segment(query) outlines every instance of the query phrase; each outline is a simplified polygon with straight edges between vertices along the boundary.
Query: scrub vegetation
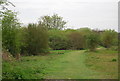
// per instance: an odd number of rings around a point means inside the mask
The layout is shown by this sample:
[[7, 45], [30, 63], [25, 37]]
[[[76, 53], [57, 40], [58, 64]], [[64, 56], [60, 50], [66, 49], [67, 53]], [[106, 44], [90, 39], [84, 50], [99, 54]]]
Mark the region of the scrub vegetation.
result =
[[118, 53], [117, 55], [118, 47], [118, 35], [119, 33], [114, 30], [109, 29], [103, 30], [97, 30], [88, 28], [70, 29], [67, 28], [66, 25], [67, 22], [62, 17], [57, 14], [56, 14], [51, 15], [53, 16], [47, 15], [40, 17], [38, 22], [36, 23], [30, 23], [26, 26], [22, 26], [18, 19], [17, 18], [17, 13], [10, 10], [5, 7], [9, 5], [9, 4], [14, 5], [6, 0], [1, 0], [0, 3], [1, 4], [3, 8], [1, 12], [3, 14], [0, 15], [2, 24], [2, 29], [1, 27], [2, 33], [2, 59], [3, 57], [2, 65], [3, 69], [2, 70], [2, 79], [117, 79], [118, 77]]

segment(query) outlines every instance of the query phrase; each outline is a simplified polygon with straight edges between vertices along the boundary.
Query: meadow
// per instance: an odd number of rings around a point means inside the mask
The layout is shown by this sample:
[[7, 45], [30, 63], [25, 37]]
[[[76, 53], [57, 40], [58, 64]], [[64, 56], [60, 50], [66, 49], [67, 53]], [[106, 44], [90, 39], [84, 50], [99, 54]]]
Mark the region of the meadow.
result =
[[[90, 27], [85, 27], [77, 26], [80, 28], [69, 28], [69, 26], [67, 26], [68, 21], [64, 20], [64, 18], [57, 14], [48, 15], [44, 15], [38, 18], [38, 21], [36, 22], [27, 23], [25, 26], [25, 22], [21, 22], [19, 21], [17, 12], [14, 11], [8, 8], [9, 4], [10, 5], [15, 7], [16, 6], [7, 0], [0, 0], [0, 7], [2, 7], [2, 8], [0, 16], [2, 25], [1, 30], [2, 35], [0, 37], [2, 37], [2, 54], [2, 79], [117, 79], [118, 77], [118, 43], [120, 43], [120, 40], [118, 40], [118, 36], [120, 33], [115, 30], [116, 29], [111, 29], [112, 27], [108, 29], [100, 29], [96, 27], [97, 29], [89, 28]], [[77, 24], [78, 20], [77, 22], [74, 24]], [[87, 23], [86, 26], [88, 25]]]
[[[3, 79], [117, 79], [118, 77], [118, 58], [117, 51], [103, 49], [99, 49], [95, 52], [89, 52], [85, 50], [57, 50], [51, 51], [51, 53], [47, 55], [41, 56], [23, 56], [20, 61], [14, 61], [8, 62], [4, 61], [3, 64]], [[64, 54], [59, 54], [61, 52]]]

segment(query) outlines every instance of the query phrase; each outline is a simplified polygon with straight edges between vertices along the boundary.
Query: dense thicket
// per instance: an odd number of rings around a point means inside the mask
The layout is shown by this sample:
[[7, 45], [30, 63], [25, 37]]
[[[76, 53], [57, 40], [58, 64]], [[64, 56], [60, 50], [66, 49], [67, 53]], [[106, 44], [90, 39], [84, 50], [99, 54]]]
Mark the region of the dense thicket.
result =
[[84, 49], [85, 47], [85, 39], [84, 35], [80, 32], [76, 32], [78, 31], [69, 33], [68, 37], [69, 41], [70, 46], [69, 44], [70, 47], [68, 48], [73, 49]]
[[17, 55], [20, 51], [20, 40], [19, 33], [18, 32], [20, 28], [20, 23], [19, 25], [18, 21], [16, 17], [16, 14], [13, 12], [9, 10], [5, 12], [4, 13], [2, 21], [2, 45], [4, 49], [5, 49], [15, 56], [16, 53]]
[[20, 49], [23, 49], [21, 51], [24, 55], [26, 53], [30, 55], [36, 55], [40, 53], [46, 53], [48, 48], [48, 35], [47, 30], [43, 25], [39, 24], [40, 25], [34, 24], [29, 24], [28, 27], [23, 29], [25, 32], [23, 35], [24, 36], [23, 40], [24, 39], [23, 41], [22, 39], [23, 45], [22, 47], [24, 47]]
[[101, 35], [101, 41], [103, 46], [107, 48], [111, 48], [109, 47], [114, 46], [116, 45], [117, 47], [118, 43], [118, 33], [113, 30], [105, 30]]
[[52, 48], [54, 50], [65, 50], [69, 47], [68, 42], [68, 38], [66, 36], [65, 31], [64, 31], [53, 29], [54, 30], [49, 30], [49, 44], [50, 48]]
[[26, 27], [20, 27], [20, 23], [18, 21], [16, 17], [16, 13], [9, 10], [5, 11], [7, 12], [4, 12], [2, 20], [2, 42], [3, 50], [6, 51], [10, 52], [13, 56], [15, 56], [19, 54], [28, 55], [36, 55], [40, 53], [44, 53], [48, 52], [48, 35], [47, 30], [45, 26], [46, 25], [40, 24], [30, 24]]
[[59, 15], [48, 16], [44, 16], [40, 19], [43, 19], [37, 23], [39, 24], [28, 24], [28, 26], [24, 27], [20, 27], [20, 23], [18, 21], [16, 17], [16, 13], [13, 12], [9, 10], [7, 10], [4, 14], [2, 20], [2, 36], [3, 40], [2, 41], [3, 49], [7, 50], [9, 52], [14, 56], [17, 54], [26, 55], [36, 55], [44, 53], [47, 53], [50, 49], [55, 50], [67, 50], [71, 49], [75, 50], [86, 49], [90, 49], [88, 50], [93, 51], [99, 46], [103, 46], [107, 48], [109, 48], [113, 46], [117, 46], [118, 44], [118, 34], [116, 31], [112, 30], [106, 30], [102, 31], [96, 30], [92, 30], [89, 28], [72, 29], [63, 29], [65, 26], [66, 22], [64, 21], [63, 21], [62, 17], [58, 16]]
[[96, 30], [92, 30], [88, 28], [82, 28], [80, 29], [74, 30], [74, 29], [58, 30], [54, 30], [56, 29], [49, 30], [49, 45], [51, 49], [55, 50], [59, 50], [64, 49], [64, 50], [68, 49], [72, 49], [76, 50], [81, 49], [89, 49], [91, 51], [95, 51], [95, 50], [98, 46], [102, 46], [108, 48], [107, 45], [109, 45], [109, 47], [113, 46], [117, 46], [118, 44], [118, 33], [113, 30], [102, 30], [104, 31]]
[[94, 32], [90, 33], [89, 34], [87, 37], [86, 41], [87, 45], [86, 43], [88, 49], [91, 51], [95, 51], [95, 50], [99, 44], [100, 41], [99, 36], [99, 35]]

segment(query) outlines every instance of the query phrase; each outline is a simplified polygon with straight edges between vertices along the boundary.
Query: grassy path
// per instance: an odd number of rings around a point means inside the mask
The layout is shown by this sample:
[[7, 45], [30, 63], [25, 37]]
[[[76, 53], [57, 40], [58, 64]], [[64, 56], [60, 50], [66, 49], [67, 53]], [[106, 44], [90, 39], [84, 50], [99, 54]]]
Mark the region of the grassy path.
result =
[[47, 73], [45, 77], [43, 78], [52, 79], [97, 79], [104, 78], [104, 76], [99, 76], [102, 74], [97, 72], [96, 72], [90, 69], [86, 66], [84, 62], [85, 58], [85, 55], [82, 53], [85, 51], [71, 51], [73, 52], [66, 53], [60, 56], [61, 57], [51, 62], [50, 63], [50, 67], [46, 69], [45, 73], [46, 72]]
[[[43, 56], [26, 56], [22, 57], [20, 61], [10, 61], [12, 62], [3, 61], [3, 65], [2, 65], [4, 69], [2, 70], [3, 74], [3, 79], [42, 79], [40, 78], [49, 79], [117, 79], [118, 75], [118, 71], [117, 64], [118, 66], [117, 55], [117, 51], [113, 51], [105, 50], [103, 52], [103, 50], [95, 52], [84, 52], [84, 50], [77, 50], [79, 51], [71, 50], [52, 50], [50, 54]], [[58, 54], [58, 52], [64, 52], [64, 54]], [[116, 61], [113, 60], [117, 59], [116, 60]]]

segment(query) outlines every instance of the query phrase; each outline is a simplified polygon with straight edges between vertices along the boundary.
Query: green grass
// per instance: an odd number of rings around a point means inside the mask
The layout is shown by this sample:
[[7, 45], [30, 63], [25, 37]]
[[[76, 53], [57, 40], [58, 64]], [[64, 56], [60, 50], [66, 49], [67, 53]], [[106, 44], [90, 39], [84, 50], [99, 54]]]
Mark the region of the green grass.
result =
[[85, 52], [86, 57], [86, 61], [85, 62], [86, 66], [93, 70], [97, 71], [98, 72], [102, 72], [106, 78], [107, 78], [107, 77], [111, 79], [115, 79], [118, 78], [118, 52], [116, 51], [103, 49], [101, 50], [102, 49], [98, 50], [95, 52]]
[[[45, 68], [48, 67], [49, 64], [51, 60], [55, 60], [56, 59], [60, 57], [58, 56], [62, 56], [61, 55], [57, 53], [61, 50], [56, 51], [58, 50], [53, 50], [55, 51], [51, 51], [51, 53], [47, 55], [43, 56], [25, 56], [21, 58], [21, 61], [13, 61], [9, 62], [3, 61], [3, 66], [2, 64], [3, 69], [2, 72], [3, 70], [2, 75], [3, 75], [2, 78], [5, 79], [42, 79], [45, 74], [44, 71]], [[69, 52], [69, 50], [62, 50], [62, 52]]]
[[[98, 51], [94, 52], [87, 52], [84, 50], [54, 50], [50, 52], [50, 54], [43, 56], [25, 56], [21, 58], [21, 61], [19, 61], [7, 62], [3, 61], [3, 79], [112, 79], [117, 78], [117, 61], [118, 63], [117, 57], [117, 53], [116, 51], [100, 49]], [[59, 52], [61, 52], [64, 54], [59, 54]], [[115, 60], [116, 58], [116, 61], [112, 61]]]
[[84, 61], [85, 56], [82, 54], [84, 51], [72, 51], [74, 52], [67, 53], [63, 56], [60, 56], [62, 57], [58, 59], [53, 62], [52, 63], [50, 67], [46, 69], [46, 73], [47, 73], [45, 76], [45, 78], [50, 79], [87, 79], [98, 78], [99, 73], [97, 73], [94, 71], [90, 70], [85, 66]]

